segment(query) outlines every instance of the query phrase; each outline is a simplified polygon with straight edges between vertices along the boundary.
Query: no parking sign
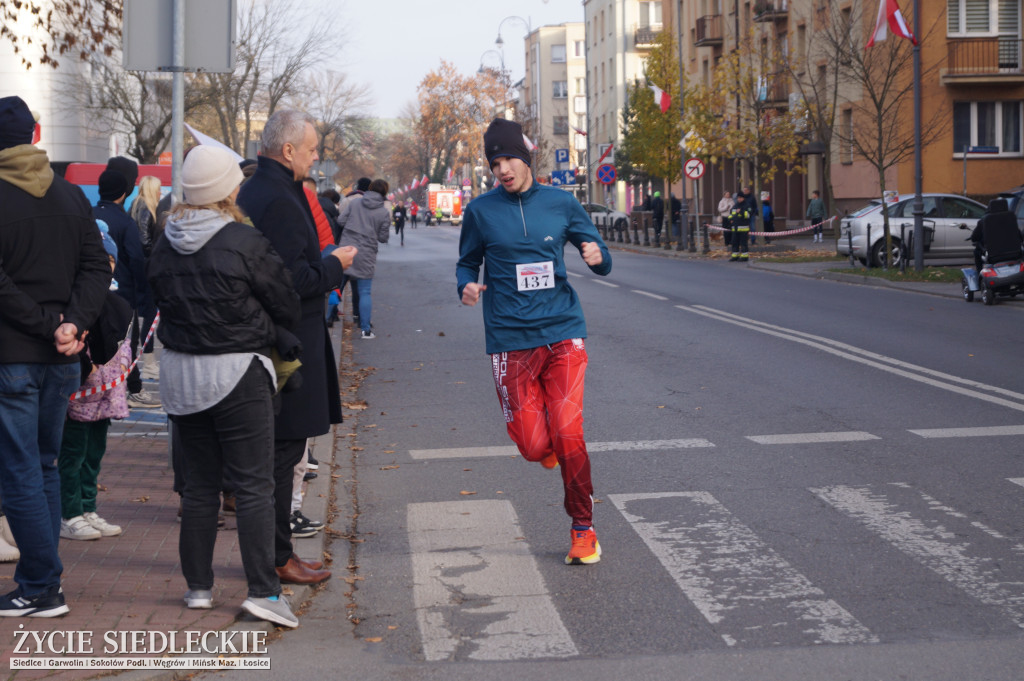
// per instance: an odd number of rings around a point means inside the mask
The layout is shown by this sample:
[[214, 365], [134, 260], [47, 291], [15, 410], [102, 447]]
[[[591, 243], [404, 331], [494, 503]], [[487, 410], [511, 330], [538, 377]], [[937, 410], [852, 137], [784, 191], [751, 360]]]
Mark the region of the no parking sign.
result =
[[609, 185], [615, 183], [616, 173], [614, 166], [607, 164], [602, 164], [597, 170], [597, 178], [602, 184]]

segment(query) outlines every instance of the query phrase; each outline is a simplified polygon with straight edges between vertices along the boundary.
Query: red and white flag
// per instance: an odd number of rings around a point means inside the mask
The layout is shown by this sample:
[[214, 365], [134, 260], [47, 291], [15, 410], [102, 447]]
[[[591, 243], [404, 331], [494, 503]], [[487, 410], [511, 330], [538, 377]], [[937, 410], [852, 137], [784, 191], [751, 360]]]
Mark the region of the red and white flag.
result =
[[875, 27], [865, 47], [873, 47], [876, 41], [886, 40], [890, 28], [895, 35], [910, 40], [915, 46], [919, 43], [910, 29], [898, 5], [897, 0], [880, 0], [879, 8]]
[[415, 190], [419, 185], [420, 183], [418, 178], [412, 181], [410, 188], [411, 190]]
[[658, 87], [658, 86], [652, 84], [648, 86], [653, 91], [655, 103], [659, 106], [662, 113], [666, 113], [669, 109], [671, 105], [671, 99], [669, 94]]
[[421, 185], [425, 185], [429, 183], [429, 180], [428, 175], [424, 174], [421, 179], [420, 182]]
[[529, 151], [533, 151], [537, 149], [536, 145], [527, 137], [524, 132], [523, 136], [523, 140]]
[[572, 129], [578, 134], [583, 136], [587, 136], [587, 132], [582, 130], [581, 129], [574, 126], [572, 126]]

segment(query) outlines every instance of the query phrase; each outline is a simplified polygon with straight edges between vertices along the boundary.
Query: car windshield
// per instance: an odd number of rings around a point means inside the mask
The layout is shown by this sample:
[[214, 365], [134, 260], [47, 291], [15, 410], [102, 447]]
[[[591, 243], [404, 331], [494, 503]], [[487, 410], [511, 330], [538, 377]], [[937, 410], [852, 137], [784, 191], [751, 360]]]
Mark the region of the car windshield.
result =
[[880, 202], [876, 201], [864, 207], [849, 215], [848, 217], [853, 218], [858, 218], [875, 211], [880, 207]]

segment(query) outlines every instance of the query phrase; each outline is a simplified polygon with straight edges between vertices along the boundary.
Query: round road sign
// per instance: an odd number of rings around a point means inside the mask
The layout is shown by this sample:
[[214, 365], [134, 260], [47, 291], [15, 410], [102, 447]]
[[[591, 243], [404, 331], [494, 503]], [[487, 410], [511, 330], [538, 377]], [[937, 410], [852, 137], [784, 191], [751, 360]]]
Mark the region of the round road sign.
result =
[[609, 185], [615, 182], [616, 174], [614, 166], [607, 164], [602, 164], [597, 170], [597, 178], [602, 184]]
[[701, 178], [705, 171], [705, 165], [700, 159], [692, 158], [687, 160], [684, 167], [684, 171], [687, 178], [695, 180]]

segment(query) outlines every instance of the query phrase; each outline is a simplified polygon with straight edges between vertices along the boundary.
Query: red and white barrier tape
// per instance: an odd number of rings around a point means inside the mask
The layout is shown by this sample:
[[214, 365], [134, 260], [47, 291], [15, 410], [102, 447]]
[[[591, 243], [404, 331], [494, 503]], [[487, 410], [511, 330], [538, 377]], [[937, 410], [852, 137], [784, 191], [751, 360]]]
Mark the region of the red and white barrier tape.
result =
[[[119, 385], [124, 382], [126, 378], [137, 364], [138, 360], [142, 353], [138, 352], [136, 358], [126, 370], [126, 371], [112, 381], [102, 385], [81, 390], [71, 395], [69, 401], [94, 395], [111, 389]], [[160, 316], [158, 311], [153, 322], [141, 346], [140, 350], [147, 345], [155, 332], [159, 322]]]
[[[748, 232], [752, 236], [765, 236], [770, 238], [784, 236], [794, 235], [802, 233], [817, 227], [823, 227], [835, 220], [834, 216], [816, 225], [812, 225], [793, 230], [777, 232]], [[737, 230], [727, 229], [719, 225], [707, 223], [705, 225], [708, 229], [725, 232], [732, 232]]]

